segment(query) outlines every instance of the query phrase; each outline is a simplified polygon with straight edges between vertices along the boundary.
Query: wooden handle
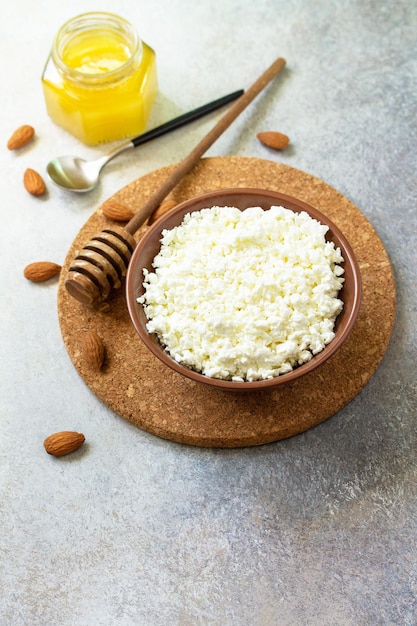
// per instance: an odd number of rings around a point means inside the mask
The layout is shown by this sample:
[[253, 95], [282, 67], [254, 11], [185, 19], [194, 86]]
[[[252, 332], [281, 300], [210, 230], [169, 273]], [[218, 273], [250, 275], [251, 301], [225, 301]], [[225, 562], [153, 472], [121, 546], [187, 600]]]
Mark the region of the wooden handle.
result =
[[286, 62], [283, 58], [278, 58], [246, 91], [228, 110], [218, 122], [177, 167], [171, 175], [165, 182], [149, 199], [138, 211], [130, 221], [126, 224], [125, 229], [133, 235], [138, 229], [152, 214], [167, 195], [192, 169], [197, 163], [201, 157], [249, 104], [285, 66]]
[[66, 277], [65, 286], [70, 295], [82, 303], [95, 306], [108, 298], [112, 289], [120, 287], [121, 281], [126, 274], [129, 262], [136, 244], [133, 235], [154, 212], [169, 193], [193, 168], [204, 153], [248, 105], [285, 66], [285, 60], [279, 57], [230, 108], [211, 130], [176, 168], [164, 183], [137, 212], [124, 228], [114, 226], [104, 230], [87, 242], [74, 259]]

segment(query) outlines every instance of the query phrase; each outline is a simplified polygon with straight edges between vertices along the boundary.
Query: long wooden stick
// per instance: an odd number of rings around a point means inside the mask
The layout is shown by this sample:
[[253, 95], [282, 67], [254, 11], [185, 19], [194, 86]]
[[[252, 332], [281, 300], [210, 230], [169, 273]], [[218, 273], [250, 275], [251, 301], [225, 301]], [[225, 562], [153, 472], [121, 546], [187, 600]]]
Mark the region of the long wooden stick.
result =
[[239, 115], [250, 103], [285, 66], [286, 62], [283, 58], [278, 58], [245, 92], [239, 99], [235, 101], [227, 111], [217, 123], [177, 167], [172, 174], [138, 211], [130, 221], [126, 224], [125, 229], [133, 235], [138, 229], [152, 214], [168, 194], [192, 169], [197, 163], [202, 156]]
[[248, 105], [285, 66], [285, 60], [279, 57], [229, 109], [211, 130], [176, 168], [168, 178], [138, 211], [125, 227], [115, 226], [107, 228], [87, 242], [74, 259], [68, 272], [65, 282], [65, 287], [74, 298], [85, 304], [94, 305], [107, 299], [112, 289], [120, 287], [121, 279], [125, 276], [136, 242], [133, 235], [152, 214], [168, 194], [192, 169], [206, 151]]

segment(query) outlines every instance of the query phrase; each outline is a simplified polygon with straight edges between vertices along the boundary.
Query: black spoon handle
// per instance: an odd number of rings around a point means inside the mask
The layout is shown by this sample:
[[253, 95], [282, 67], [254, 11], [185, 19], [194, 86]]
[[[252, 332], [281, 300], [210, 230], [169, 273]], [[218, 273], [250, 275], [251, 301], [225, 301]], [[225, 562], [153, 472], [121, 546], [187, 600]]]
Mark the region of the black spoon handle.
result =
[[244, 90], [239, 90], [208, 103], [169, 121], [132, 139], [131, 143], [136, 147], [146, 142], [156, 138], [162, 135], [200, 118], [207, 114], [216, 110], [227, 104], [232, 102], [241, 96], [244, 92]]

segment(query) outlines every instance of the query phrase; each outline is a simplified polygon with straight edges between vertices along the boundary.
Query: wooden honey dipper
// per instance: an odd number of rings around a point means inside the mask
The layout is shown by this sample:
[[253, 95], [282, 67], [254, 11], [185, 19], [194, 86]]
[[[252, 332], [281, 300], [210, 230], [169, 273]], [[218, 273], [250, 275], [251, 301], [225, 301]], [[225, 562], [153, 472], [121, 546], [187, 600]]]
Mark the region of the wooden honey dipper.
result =
[[105, 229], [88, 241], [78, 253], [71, 264], [65, 282], [65, 286], [70, 295], [83, 304], [96, 305], [107, 299], [112, 289], [120, 287], [122, 278], [126, 275], [127, 270], [136, 242], [133, 235], [143, 225], [173, 188], [189, 173], [208, 149], [237, 117], [285, 66], [286, 62], [283, 58], [278, 58], [231, 106], [217, 123], [178, 166], [173, 172], [124, 227], [114, 226]]

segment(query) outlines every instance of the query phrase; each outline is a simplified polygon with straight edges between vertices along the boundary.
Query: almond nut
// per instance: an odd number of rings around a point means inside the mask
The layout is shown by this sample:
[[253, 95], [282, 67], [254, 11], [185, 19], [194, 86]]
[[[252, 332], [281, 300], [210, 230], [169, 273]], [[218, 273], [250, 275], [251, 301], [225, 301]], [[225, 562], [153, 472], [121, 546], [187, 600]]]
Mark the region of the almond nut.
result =
[[16, 129], [10, 138], [7, 143], [7, 148], [10, 150], [15, 150], [19, 149], [24, 146], [33, 138], [35, 131], [33, 127], [29, 125], [23, 125]]
[[26, 189], [29, 193], [35, 196], [39, 196], [45, 193], [46, 189], [46, 186], [44, 181], [40, 174], [34, 170], [30, 168], [25, 170], [23, 182]]
[[85, 335], [83, 339], [82, 346], [85, 358], [89, 365], [96, 370], [99, 371], [103, 366], [105, 358], [105, 348], [102, 340], [95, 331], [90, 331]]
[[103, 204], [102, 208], [102, 212], [104, 216], [110, 219], [117, 221], [129, 221], [133, 217], [134, 213], [132, 210], [121, 203], [113, 200], [108, 200]]
[[46, 261], [39, 261], [31, 263], [25, 267], [24, 272], [24, 277], [29, 280], [33, 282], [42, 282], [50, 279], [58, 274], [62, 269], [61, 265], [52, 262]]
[[62, 431], [48, 436], [44, 441], [44, 448], [48, 454], [58, 457], [71, 453], [81, 447], [85, 440], [85, 436], [81, 433], [70, 431]]
[[148, 225], [152, 225], [159, 217], [177, 205], [177, 202], [173, 200], [169, 199], [163, 201], [159, 206], [152, 214], [148, 220]]
[[266, 132], [262, 132], [257, 134], [257, 138], [266, 146], [276, 150], [283, 150], [288, 146], [289, 142], [289, 137], [283, 133], [277, 132], [270, 131]]

